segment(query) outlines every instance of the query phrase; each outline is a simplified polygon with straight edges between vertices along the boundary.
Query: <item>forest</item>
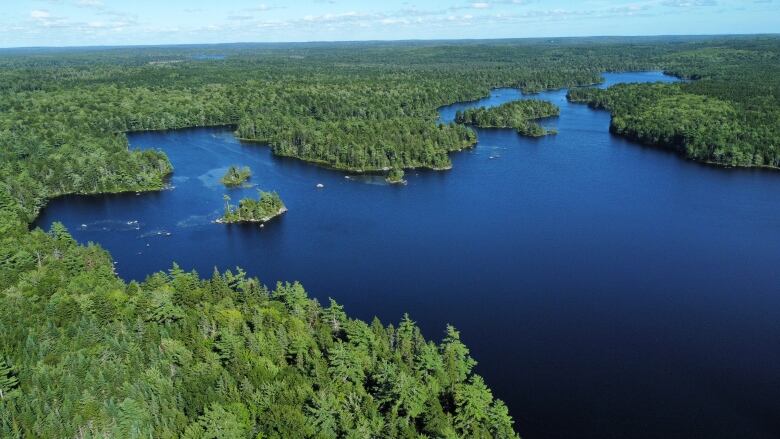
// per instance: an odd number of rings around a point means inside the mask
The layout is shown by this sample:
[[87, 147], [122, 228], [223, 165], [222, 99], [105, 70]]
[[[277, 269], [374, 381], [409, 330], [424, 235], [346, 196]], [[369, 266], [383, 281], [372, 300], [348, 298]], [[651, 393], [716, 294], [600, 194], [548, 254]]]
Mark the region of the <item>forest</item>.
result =
[[729, 101], [715, 97], [687, 92], [684, 84], [642, 86], [622, 84], [605, 90], [591, 89], [573, 89], [567, 94], [570, 101], [586, 103], [593, 108], [606, 109], [612, 113], [611, 131], [644, 144], [672, 149], [687, 158], [703, 162], [729, 166], [780, 167], [780, 156], [778, 140], [780, 136], [780, 111], [771, 107], [763, 107], [758, 110], [749, 108], [755, 103], [736, 100]]
[[[439, 344], [426, 340], [411, 317], [405, 316], [395, 325], [386, 325], [375, 319], [370, 323], [348, 318], [342, 306], [333, 300], [324, 306], [311, 299], [299, 283], [281, 283], [270, 289], [239, 269], [214, 273], [207, 279], [173, 265], [170, 270], [150, 275], [144, 282], [125, 283], [114, 274], [111, 257], [97, 246], [79, 246], [61, 224], [56, 223], [48, 233], [39, 230], [17, 234], [12, 242], [3, 234], [3, 262], [0, 266], [0, 332], [0, 437], [234, 438], [410, 438], [433, 437], [517, 438], [506, 406], [497, 399], [473, 369], [476, 363], [454, 327], [447, 327]], [[5, 256], [12, 251], [12, 264]]]
[[592, 88], [572, 88], [567, 96], [570, 101], [585, 103], [593, 108], [606, 109], [612, 113], [611, 131], [644, 144], [674, 150], [686, 158], [702, 162], [727, 166], [780, 168], [780, 56], [775, 45], [774, 51], [758, 52], [733, 49], [701, 50], [696, 53], [681, 53], [674, 56], [675, 63], [668, 72], [690, 81], [674, 84], [623, 84], [603, 90]]
[[474, 125], [481, 128], [512, 128], [522, 135], [533, 137], [538, 137], [554, 133], [554, 131], [549, 131], [532, 120], [560, 115], [560, 109], [550, 102], [538, 100], [521, 100], [506, 103], [492, 108], [481, 107], [457, 112], [455, 120], [458, 123]]
[[[694, 160], [741, 166], [780, 166], [780, 37], [758, 37], [557, 39], [450, 42], [241, 45], [0, 51], [0, 333], [0, 437], [188, 437], [193, 438], [372, 437], [517, 438], [507, 406], [493, 397], [454, 327], [447, 327], [440, 344], [426, 340], [408, 315], [396, 325], [350, 319], [335, 300], [324, 306], [308, 298], [301, 284], [285, 282], [270, 288], [238, 269], [214, 272], [208, 279], [175, 266], [138, 282], [124, 282], [115, 274], [111, 257], [96, 244], [78, 245], [60, 223], [47, 232], [29, 226], [49, 200], [62, 195], [153, 191], [165, 188], [174, 169], [162, 151], [131, 149], [127, 132], [210, 126], [232, 126], [239, 138], [270, 147], [275, 154], [353, 172], [384, 172], [391, 181], [402, 181], [405, 168], [444, 170], [453, 166], [448, 154], [475, 145], [476, 133], [464, 124], [438, 122], [438, 107], [485, 96], [492, 87], [518, 87], [527, 92], [575, 86], [568, 98], [613, 112], [612, 131], [654, 145], [675, 149]], [[603, 91], [586, 87], [600, 82], [603, 71], [663, 70], [689, 81], [672, 85], [626, 85]]]

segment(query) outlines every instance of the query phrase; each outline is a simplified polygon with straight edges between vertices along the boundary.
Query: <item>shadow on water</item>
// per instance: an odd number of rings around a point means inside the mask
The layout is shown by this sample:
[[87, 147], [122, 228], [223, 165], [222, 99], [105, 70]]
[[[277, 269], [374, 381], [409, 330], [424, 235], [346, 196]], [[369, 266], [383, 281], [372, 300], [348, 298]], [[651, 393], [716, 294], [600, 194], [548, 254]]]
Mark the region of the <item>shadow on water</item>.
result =
[[[458, 109], [528, 98], [547, 99], [561, 106], [561, 116], [542, 122], [558, 129], [558, 135], [528, 140], [509, 130], [478, 130], [478, 147], [452, 155], [453, 169], [445, 172], [408, 171], [406, 186], [387, 186], [376, 181], [273, 156], [267, 147], [236, 141], [229, 129], [216, 128], [130, 134], [134, 148], [160, 147], [175, 165], [174, 189], [153, 194], [63, 198], [52, 201], [37, 222], [42, 228], [61, 220], [80, 242], [97, 241], [114, 255], [121, 277], [142, 280], [148, 273], [169, 268], [172, 261], [208, 276], [215, 265], [223, 269], [240, 266], [265, 281], [300, 280], [320, 302], [334, 296], [353, 315], [367, 320], [376, 315], [389, 324], [408, 311], [429, 338], [440, 339], [448, 322], [460, 329], [490, 387], [507, 403], [525, 438], [690, 438], [780, 438], [776, 413], [780, 413], [780, 270], [776, 269], [780, 256], [780, 173], [746, 170], [726, 170], [693, 164], [672, 154], [638, 146], [608, 133], [609, 114], [566, 102], [564, 89], [526, 96], [514, 89], [499, 89], [480, 101], [441, 108], [441, 120], [450, 120]], [[279, 191], [290, 211], [264, 228], [213, 224], [224, 207], [223, 197], [256, 196], [256, 189]], [[216, 183], [223, 169], [234, 164], [252, 168], [251, 188], [227, 189]], [[604, 86], [622, 82], [673, 81], [654, 72], [606, 74]]]

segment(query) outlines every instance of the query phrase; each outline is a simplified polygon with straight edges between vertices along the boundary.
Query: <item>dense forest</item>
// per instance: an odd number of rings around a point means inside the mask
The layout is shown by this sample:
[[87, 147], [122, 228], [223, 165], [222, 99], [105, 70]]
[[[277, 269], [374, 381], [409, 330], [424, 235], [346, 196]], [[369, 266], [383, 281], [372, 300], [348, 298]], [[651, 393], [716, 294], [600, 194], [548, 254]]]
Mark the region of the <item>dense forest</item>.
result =
[[535, 119], [556, 116], [560, 114], [560, 109], [550, 102], [538, 100], [522, 100], [505, 103], [491, 108], [482, 107], [456, 112], [455, 122], [475, 125], [481, 128], [512, 128], [522, 135], [533, 137], [538, 137], [553, 133], [533, 121]]
[[610, 130], [644, 144], [672, 149], [689, 159], [721, 165], [752, 167], [780, 167], [780, 46], [776, 39], [755, 40], [743, 46], [711, 48], [681, 52], [669, 56], [668, 72], [690, 81], [674, 84], [619, 85], [605, 90], [590, 88], [576, 88], [568, 91], [570, 101], [588, 103], [591, 107], [609, 110], [613, 116]]
[[251, 222], [264, 223], [287, 211], [286, 207], [280, 197], [276, 192], [270, 192], [258, 191], [258, 199], [246, 198], [240, 200], [237, 206], [232, 206], [228, 195], [224, 195], [225, 205], [225, 210], [224, 215], [217, 221], [223, 223], [230, 223]]
[[613, 114], [610, 130], [644, 144], [663, 147], [675, 150], [688, 158], [704, 162], [732, 166], [755, 166], [780, 167], [780, 112], [777, 107], [769, 105], [756, 107], [753, 98], [748, 102], [738, 99], [726, 100], [713, 96], [690, 93], [685, 85], [672, 84], [634, 85], [621, 84], [605, 90], [592, 89], [573, 89], [567, 94], [570, 101], [588, 103], [591, 107], [607, 109]]
[[494, 398], [481, 377], [473, 373], [474, 361], [454, 328], [448, 327], [440, 344], [425, 340], [414, 322], [406, 315], [396, 326], [350, 319], [333, 299], [326, 307], [309, 298], [300, 283], [278, 284], [272, 290], [239, 270], [213, 273], [208, 280], [174, 266], [169, 271], [153, 274], [141, 283], [125, 283], [114, 274], [110, 256], [97, 246], [78, 246], [61, 224], [55, 224], [49, 233], [38, 231], [2, 237], [0, 328], [0, 437], [223, 438], [236, 438], [435, 437], [516, 438], [506, 405]]
[[387, 172], [390, 181], [401, 181], [407, 168], [447, 169], [452, 166], [448, 153], [475, 145], [475, 133], [465, 125], [438, 123], [437, 107], [486, 95], [491, 87], [515, 86], [527, 92], [600, 83], [601, 72], [660, 69], [693, 81], [680, 84], [620, 86], [606, 91], [585, 88], [572, 91], [569, 98], [613, 111], [613, 130], [647, 143], [676, 148], [697, 160], [748, 166], [780, 166], [780, 37], [726, 37], [722, 38], [669, 38], [524, 40], [453, 42], [244, 45], [0, 51], [0, 332], [0, 437], [474, 437], [497, 438], [516, 437], [508, 411], [473, 370], [475, 363], [453, 328], [448, 328], [441, 343], [426, 341], [408, 316], [395, 327], [349, 319], [336, 301], [321, 307], [296, 283], [269, 288], [238, 270], [214, 273], [209, 280], [177, 268], [126, 284], [116, 276], [110, 256], [96, 245], [79, 246], [60, 224], [45, 232], [28, 226], [48, 200], [61, 195], [160, 190], [174, 169], [162, 151], [129, 149], [126, 132], [204, 126], [233, 126], [239, 138], [267, 144], [277, 154], [350, 171]]

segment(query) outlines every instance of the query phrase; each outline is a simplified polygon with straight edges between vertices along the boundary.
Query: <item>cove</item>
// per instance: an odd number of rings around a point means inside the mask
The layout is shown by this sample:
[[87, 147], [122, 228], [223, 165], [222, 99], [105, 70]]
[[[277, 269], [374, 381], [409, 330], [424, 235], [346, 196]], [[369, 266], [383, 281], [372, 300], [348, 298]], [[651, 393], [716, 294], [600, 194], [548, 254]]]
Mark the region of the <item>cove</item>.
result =
[[[780, 436], [780, 293], [780, 172], [722, 169], [688, 162], [669, 152], [638, 146], [608, 133], [610, 114], [565, 101], [565, 89], [527, 96], [514, 89], [496, 89], [486, 99], [441, 108], [441, 121], [450, 121], [458, 109], [530, 98], [548, 99], [561, 107], [561, 116], [542, 122], [560, 133], [539, 139], [522, 138], [512, 130], [478, 130], [478, 147], [452, 155], [452, 171], [407, 171], [407, 186], [387, 186], [381, 177], [352, 177], [291, 159], [274, 157], [266, 146], [238, 142], [229, 129], [202, 129], [130, 134], [132, 148], [160, 148], [168, 154], [175, 168], [173, 189], [155, 193], [59, 198], [50, 203], [35, 224], [44, 228], [61, 220], [79, 242], [97, 242], [113, 254], [121, 277], [141, 280], [149, 273], [170, 268], [172, 260], [207, 277], [216, 265], [222, 270], [239, 266], [268, 283], [298, 279], [321, 303], [333, 296], [353, 316], [369, 319], [376, 315], [387, 325], [409, 312], [429, 338], [441, 339], [446, 323], [455, 325], [479, 362], [477, 370], [509, 407], [524, 438], [715, 438]], [[231, 164], [251, 167], [257, 189], [278, 191], [290, 211], [263, 227], [212, 224], [223, 210], [223, 193], [234, 199], [256, 195], [256, 188], [225, 189], [218, 180]], [[658, 72], [606, 74], [604, 86], [622, 82], [672, 81]]]

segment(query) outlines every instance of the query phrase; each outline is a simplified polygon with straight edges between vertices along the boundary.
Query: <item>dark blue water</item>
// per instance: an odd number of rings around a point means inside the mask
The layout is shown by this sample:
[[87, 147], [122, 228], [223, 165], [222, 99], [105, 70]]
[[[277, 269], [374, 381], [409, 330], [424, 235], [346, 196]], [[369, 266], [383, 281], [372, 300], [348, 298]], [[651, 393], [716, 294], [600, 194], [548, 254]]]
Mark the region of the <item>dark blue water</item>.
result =
[[[294, 160], [275, 158], [265, 146], [239, 143], [228, 130], [208, 129], [132, 134], [133, 148], [163, 148], [175, 166], [174, 189], [153, 194], [64, 198], [53, 201], [40, 218], [42, 228], [61, 220], [80, 242], [95, 241], [111, 251], [123, 278], [140, 279], [175, 262], [208, 276], [215, 265], [223, 269], [240, 266], [270, 284], [278, 280], [299, 280], [321, 301], [334, 296], [352, 315], [367, 319], [377, 315], [388, 324], [408, 311], [430, 338], [440, 339], [446, 323], [456, 324], [480, 364], [477, 369], [509, 407], [524, 438], [780, 438], [780, 176], [780, 172], [717, 169], [685, 161], [670, 153], [635, 145], [608, 134], [609, 114], [565, 102], [565, 90], [536, 95], [561, 105], [561, 116], [544, 123], [559, 128], [559, 135], [536, 139], [521, 138], [511, 130], [479, 130], [477, 148], [454, 155], [451, 172], [408, 172], [408, 186], [387, 186], [379, 179], [352, 178]], [[217, 181], [230, 164], [251, 166], [257, 187], [280, 192], [290, 211], [264, 228], [212, 224], [221, 211], [225, 192], [235, 200], [256, 193], [254, 188], [226, 191]], [[482, 101], [442, 109], [442, 120], [451, 120], [456, 109], [474, 105], [493, 105], [522, 97], [518, 91], [501, 89]], [[656, 73], [606, 75], [607, 83], [672, 80]]]

